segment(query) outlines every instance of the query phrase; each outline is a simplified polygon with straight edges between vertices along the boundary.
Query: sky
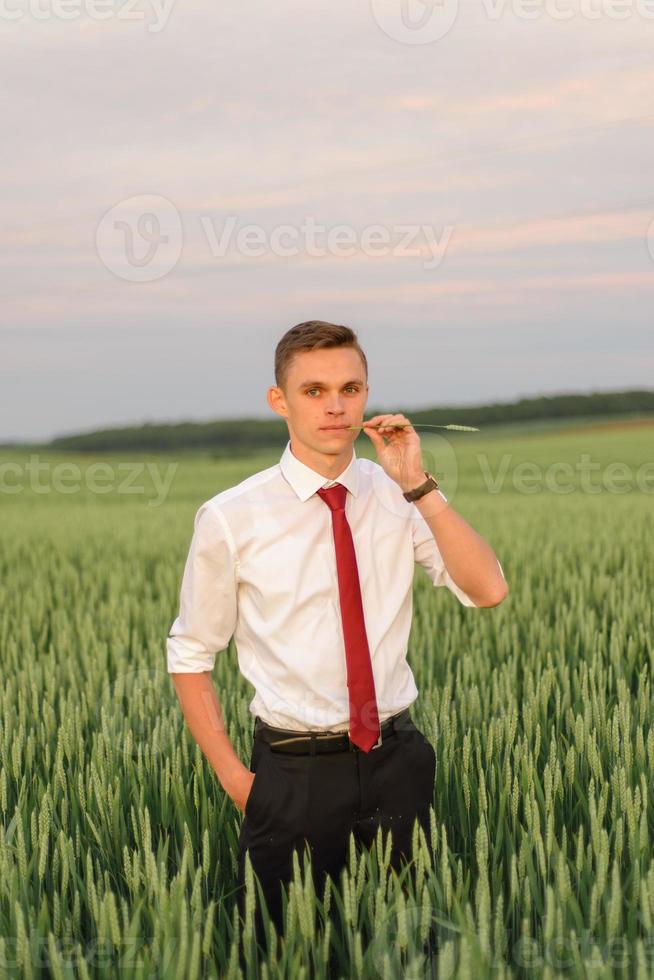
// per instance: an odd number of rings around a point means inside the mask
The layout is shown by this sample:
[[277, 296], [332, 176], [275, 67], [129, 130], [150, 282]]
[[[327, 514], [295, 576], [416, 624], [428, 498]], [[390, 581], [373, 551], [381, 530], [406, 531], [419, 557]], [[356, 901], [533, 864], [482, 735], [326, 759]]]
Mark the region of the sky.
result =
[[285, 331], [302, 320], [321, 319], [352, 326], [369, 359], [369, 407], [392, 410], [513, 400], [534, 395], [652, 387], [654, 271], [654, 0], [321, 0], [254, 5], [214, 0], [3, 0], [0, 15], [2, 153], [0, 163], [2, 281], [0, 311], [0, 440], [34, 440], [110, 426], [236, 417], [274, 418], [266, 401], [276, 344]]

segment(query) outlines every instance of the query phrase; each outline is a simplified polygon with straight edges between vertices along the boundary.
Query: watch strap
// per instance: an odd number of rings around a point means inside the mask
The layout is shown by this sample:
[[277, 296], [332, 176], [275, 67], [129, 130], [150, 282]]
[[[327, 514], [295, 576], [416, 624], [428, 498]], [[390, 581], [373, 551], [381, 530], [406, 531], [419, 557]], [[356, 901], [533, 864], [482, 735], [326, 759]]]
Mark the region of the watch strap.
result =
[[408, 502], [413, 502], [419, 499], [433, 489], [440, 490], [438, 480], [425, 470], [426, 481], [410, 491], [403, 492], [404, 497]]

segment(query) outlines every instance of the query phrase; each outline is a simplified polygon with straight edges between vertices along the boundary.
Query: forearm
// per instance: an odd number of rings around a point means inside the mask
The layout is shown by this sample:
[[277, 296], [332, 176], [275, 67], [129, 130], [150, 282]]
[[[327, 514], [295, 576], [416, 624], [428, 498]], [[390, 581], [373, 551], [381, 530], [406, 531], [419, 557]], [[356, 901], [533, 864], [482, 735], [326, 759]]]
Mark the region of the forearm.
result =
[[[503, 576], [492, 548], [441, 496], [437, 491], [432, 490], [413, 504], [420, 512], [428, 524], [441, 554], [446, 568], [454, 582], [479, 606], [493, 606], [501, 602], [508, 593], [508, 586]], [[424, 475], [412, 483], [414, 487], [424, 480]]]
[[238, 757], [227, 734], [222, 713], [210, 671], [198, 673], [171, 673], [174, 685], [185, 720], [193, 736], [211, 765], [224, 789], [230, 794], [245, 766]]

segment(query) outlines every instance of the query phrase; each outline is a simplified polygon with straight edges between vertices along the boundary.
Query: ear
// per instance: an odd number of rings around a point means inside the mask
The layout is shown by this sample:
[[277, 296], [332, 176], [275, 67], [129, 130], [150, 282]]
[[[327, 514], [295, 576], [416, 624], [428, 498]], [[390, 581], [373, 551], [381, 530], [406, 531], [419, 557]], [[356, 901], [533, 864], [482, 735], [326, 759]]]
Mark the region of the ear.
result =
[[268, 404], [275, 413], [285, 418], [286, 406], [282, 389], [276, 386], [272, 386], [267, 391], [266, 395]]

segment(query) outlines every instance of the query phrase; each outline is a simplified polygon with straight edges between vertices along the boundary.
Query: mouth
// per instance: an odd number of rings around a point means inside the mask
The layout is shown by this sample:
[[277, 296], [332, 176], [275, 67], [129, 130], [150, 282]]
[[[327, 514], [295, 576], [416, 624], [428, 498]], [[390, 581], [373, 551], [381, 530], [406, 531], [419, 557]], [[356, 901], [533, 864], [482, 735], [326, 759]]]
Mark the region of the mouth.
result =
[[338, 426], [333, 426], [321, 427], [321, 431], [343, 431], [347, 429], [347, 425], [336, 425]]

